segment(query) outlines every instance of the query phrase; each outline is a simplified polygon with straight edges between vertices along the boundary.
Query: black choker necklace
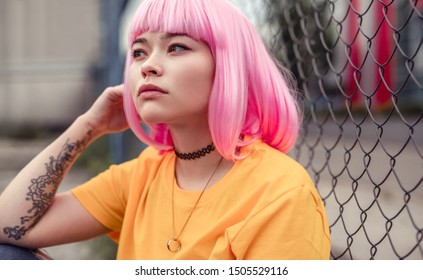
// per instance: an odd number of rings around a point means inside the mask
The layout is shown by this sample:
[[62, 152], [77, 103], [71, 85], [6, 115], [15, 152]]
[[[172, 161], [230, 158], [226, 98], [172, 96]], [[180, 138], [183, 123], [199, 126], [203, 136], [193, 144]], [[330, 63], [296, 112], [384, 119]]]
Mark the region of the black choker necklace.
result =
[[181, 153], [175, 150], [175, 156], [183, 160], [192, 160], [197, 159], [203, 157], [216, 149], [213, 143], [197, 151], [188, 153]]

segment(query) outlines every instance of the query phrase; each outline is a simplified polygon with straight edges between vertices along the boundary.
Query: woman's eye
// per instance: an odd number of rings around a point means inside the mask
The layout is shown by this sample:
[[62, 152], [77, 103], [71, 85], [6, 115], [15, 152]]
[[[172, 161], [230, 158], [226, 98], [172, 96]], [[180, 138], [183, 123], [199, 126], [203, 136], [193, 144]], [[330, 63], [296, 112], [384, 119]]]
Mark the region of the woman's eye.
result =
[[174, 44], [170, 46], [168, 51], [171, 52], [178, 52], [182, 51], [189, 50], [189, 48], [183, 45], [179, 44]]
[[145, 54], [143, 50], [139, 49], [136, 49], [132, 51], [132, 55], [134, 58], [138, 58], [144, 56], [145, 56]]

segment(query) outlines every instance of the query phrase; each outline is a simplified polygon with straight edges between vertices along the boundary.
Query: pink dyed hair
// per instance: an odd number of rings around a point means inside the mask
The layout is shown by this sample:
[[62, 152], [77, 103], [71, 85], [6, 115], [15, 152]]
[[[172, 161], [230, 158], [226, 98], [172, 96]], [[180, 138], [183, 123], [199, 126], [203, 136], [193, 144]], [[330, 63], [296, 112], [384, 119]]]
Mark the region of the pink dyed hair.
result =
[[[129, 33], [129, 45], [141, 34], [147, 31], [156, 32], [185, 33], [198, 40], [206, 42], [210, 48], [215, 60], [215, 76], [209, 102], [209, 126], [213, 141], [219, 152], [227, 159], [235, 160], [241, 157], [237, 153], [237, 149], [258, 138], [278, 150], [286, 153], [292, 148], [296, 141], [301, 120], [294, 90], [286, 72], [268, 52], [260, 36], [250, 22], [239, 10], [226, 0], [145, 0], [138, 9], [131, 23]], [[138, 114], [128, 85], [127, 72], [133, 60], [129, 46], [126, 61], [124, 105], [126, 116], [130, 127], [140, 140], [162, 151], [173, 150], [173, 142], [166, 124], [155, 125], [149, 124], [141, 125], [142, 121]]]

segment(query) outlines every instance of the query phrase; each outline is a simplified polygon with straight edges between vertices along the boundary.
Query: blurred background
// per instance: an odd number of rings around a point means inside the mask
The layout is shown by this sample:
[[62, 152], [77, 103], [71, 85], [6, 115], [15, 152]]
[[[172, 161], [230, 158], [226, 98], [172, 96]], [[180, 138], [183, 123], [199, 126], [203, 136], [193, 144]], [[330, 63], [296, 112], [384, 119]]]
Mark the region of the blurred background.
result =
[[[423, 259], [423, 124], [423, 1], [413, 0], [283, 0], [232, 0], [252, 20], [272, 53], [295, 77], [304, 114], [304, 123], [298, 143], [290, 154], [307, 168], [326, 205], [331, 230], [333, 259]], [[92, 104], [104, 87], [121, 83], [122, 77], [128, 19], [142, 0], [0, 0], [0, 192], [24, 165]], [[112, 163], [118, 163], [137, 155], [144, 147], [128, 130], [127, 132], [102, 138], [84, 153], [63, 183], [61, 190], [65, 190], [83, 182]], [[113, 259], [116, 246], [105, 237], [47, 249], [55, 259]]]

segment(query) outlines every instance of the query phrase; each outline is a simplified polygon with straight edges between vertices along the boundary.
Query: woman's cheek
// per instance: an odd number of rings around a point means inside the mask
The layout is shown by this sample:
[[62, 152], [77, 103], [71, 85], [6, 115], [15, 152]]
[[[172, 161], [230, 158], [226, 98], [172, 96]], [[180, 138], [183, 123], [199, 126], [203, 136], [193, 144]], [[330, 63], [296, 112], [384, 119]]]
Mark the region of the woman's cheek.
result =
[[137, 96], [137, 86], [139, 82], [139, 80], [141, 76], [140, 71], [142, 71], [138, 68], [141, 68], [137, 66], [136, 63], [134, 63], [130, 66], [129, 73], [129, 87], [131, 91], [133, 97], [135, 102], [135, 100]]

